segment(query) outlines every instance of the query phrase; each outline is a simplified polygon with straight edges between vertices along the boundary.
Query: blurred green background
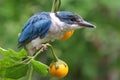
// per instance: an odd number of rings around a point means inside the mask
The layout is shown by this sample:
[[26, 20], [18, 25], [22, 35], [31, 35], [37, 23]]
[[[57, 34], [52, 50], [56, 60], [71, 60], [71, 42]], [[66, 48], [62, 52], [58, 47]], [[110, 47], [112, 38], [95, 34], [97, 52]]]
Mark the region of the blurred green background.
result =
[[[33, 80], [120, 80], [120, 0], [62, 0], [61, 12], [62, 11], [71, 11], [75, 13], [80, 14], [86, 21], [90, 22], [95, 25], [96, 25], [97, 28], [93, 29], [84, 29], [76, 30], [73, 36], [69, 39], [65, 41], [56, 41], [52, 43], [55, 49], [58, 56], [63, 60], [68, 63], [69, 67], [69, 73], [65, 78], [61, 79], [57, 79], [49, 76], [49, 75], [45, 77], [34, 74]], [[16, 48], [18, 47], [17, 46], [18, 34], [28, 19], [30, 17], [34, 14], [38, 12], [49, 11], [51, 11], [52, 1], [54, 0], [0, 0], [0, 47], [7, 49], [7, 48], [11, 48], [17, 51], [21, 50]], [[47, 51], [45, 54], [46, 55], [42, 55], [42, 59], [43, 59], [50, 60], [46, 62], [50, 62], [52, 58], [51, 57]], [[19, 80], [26, 80], [28, 79], [22, 78]]]

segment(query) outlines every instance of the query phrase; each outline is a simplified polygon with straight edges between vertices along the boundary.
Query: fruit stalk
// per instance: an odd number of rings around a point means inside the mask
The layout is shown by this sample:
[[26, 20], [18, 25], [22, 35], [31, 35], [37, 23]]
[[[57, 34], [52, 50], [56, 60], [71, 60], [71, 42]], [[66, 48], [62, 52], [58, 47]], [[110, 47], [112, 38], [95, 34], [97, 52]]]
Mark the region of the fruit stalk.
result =
[[54, 60], [56, 63], [59, 59], [55, 53], [54, 48], [53, 50], [52, 44], [51, 46], [48, 42], [47, 45], [51, 48], [52, 54], [54, 58]]

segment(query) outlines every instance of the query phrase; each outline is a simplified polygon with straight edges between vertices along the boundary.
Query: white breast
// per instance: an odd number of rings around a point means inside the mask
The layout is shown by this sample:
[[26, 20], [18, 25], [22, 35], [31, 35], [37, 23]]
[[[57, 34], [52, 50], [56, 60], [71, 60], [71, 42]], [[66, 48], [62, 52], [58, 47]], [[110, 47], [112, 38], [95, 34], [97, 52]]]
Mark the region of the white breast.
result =
[[62, 21], [61, 22], [59, 18], [55, 16], [55, 13], [50, 13], [50, 15], [52, 22], [52, 23], [51, 27], [52, 25], [51, 30], [57, 30], [55, 31], [62, 30], [63, 30], [63, 26], [67, 25], [63, 22]]
[[55, 41], [53, 40], [61, 38], [66, 31], [68, 31], [69, 28], [68, 27], [69, 25], [59, 20], [60, 19], [56, 17], [55, 14], [56, 13], [50, 13], [51, 21], [52, 19], [52, 24], [51, 24], [49, 32], [47, 36], [42, 39], [40, 39], [40, 37], [37, 38], [33, 40], [27, 45], [27, 50], [28, 48], [29, 53], [34, 53], [36, 48], [37, 51], [41, 46], [41, 44], [45, 43], [49, 41]]
[[55, 13], [50, 13], [50, 17], [51, 17], [52, 24], [50, 28], [49, 33], [47, 37], [52, 39], [52, 40], [61, 38], [66, 31], [68, 27], [66, 26], [69, 26], [65, 23], [61, 21], [60, 20], [58, 17], [56, 17]]

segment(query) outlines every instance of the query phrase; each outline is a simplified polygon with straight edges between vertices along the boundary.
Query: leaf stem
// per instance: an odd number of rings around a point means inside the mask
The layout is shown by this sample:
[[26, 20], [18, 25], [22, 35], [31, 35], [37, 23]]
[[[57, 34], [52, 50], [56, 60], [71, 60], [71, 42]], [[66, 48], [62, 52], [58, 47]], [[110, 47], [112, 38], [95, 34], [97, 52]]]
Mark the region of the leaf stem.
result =
[[33, 68], [30, 64], [30, 69], [29, 76], [28, 80], [32, 80]]
[[52, 44], [51, 46], [48, 42], [46, 45], [50, 47], [52, 52], [52, 54], [54, 58], [55, 61], [58, 61], [59, 59], [55, 53], [54, 48], [53, 50]]
[[42, 51], [43, 53], [43, 48], [42, 48], [36, 53], [35, 54], [35, 55], [31, 57], [32, 56], [27, 56], [29, 57], [20, 63], [23, 63], [29, 64], [33, 58], [34, 60]]
[[41, 48], [32, 58], [35, 59], [42, 51], [43, 53], [43, 48]]
[[29, 57], [28, 58], [22, 61], [21, 63], [27, 63], [33, 58]]

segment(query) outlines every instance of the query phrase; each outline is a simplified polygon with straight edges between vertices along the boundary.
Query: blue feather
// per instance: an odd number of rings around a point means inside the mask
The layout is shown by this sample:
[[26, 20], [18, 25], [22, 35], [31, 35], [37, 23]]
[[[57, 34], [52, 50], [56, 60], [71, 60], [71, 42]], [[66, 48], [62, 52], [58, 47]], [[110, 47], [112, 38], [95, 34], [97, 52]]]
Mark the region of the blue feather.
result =
[[[78, 15], [77, 15], [71, 12], [68, 12], [68, 11], [58, 12], [58, 13], [56, 13], [56, 16], [63, 22], [67, 23], [67, 24], [74, 24], [74, 22], [70, 20], [75, 19], [75, 17], [78, 17]], [[80, 17], [80, 16], [79, 16]]]
[[28, 43], [32, 40], [38, 37], [43, 38], [48, 34], [51, 23], [50, 17], [48, 13], [47, 12], [43, 12], [45, 13], [37, 14], [35, 15], [30, 18], [22, 30], [21, 35], [20, 35], [18, 40], [19, 44], [19, 48], [20, 47], [27, 44]]
[[38, 35], [41, 37], [39, 38], [44, 38], [47, 34], [49, 30], [49, 28], [51, 24], [51, 20], [43, 20], [36, 22], [34, 25], [34, 26], [38, 31]]

